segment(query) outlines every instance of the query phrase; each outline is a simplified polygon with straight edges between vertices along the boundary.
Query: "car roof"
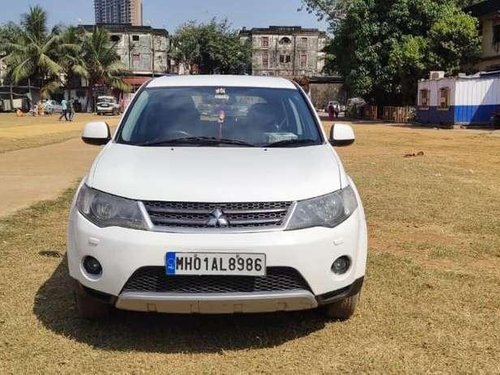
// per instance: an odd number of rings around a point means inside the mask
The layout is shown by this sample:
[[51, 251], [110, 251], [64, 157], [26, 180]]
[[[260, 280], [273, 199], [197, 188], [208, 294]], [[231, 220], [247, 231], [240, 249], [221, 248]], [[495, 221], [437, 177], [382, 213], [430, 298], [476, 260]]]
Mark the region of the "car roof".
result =
[[183, 75], [179, 76], [166, 76], [154, 79], [148, 83], [147, 88], [168, 87], [214, 87], [218, 86], [229, 87], [244, 87], [265, 88], [296, 89], [296, 86], [289, 80], [283, 78], [275, 77], [249, 76], [233, 75]]

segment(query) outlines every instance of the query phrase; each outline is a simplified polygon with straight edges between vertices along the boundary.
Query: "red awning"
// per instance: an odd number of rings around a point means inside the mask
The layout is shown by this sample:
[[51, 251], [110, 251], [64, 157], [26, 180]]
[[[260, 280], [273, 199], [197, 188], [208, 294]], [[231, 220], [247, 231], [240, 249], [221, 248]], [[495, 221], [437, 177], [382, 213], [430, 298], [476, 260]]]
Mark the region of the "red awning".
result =
[[130, 85], [140, 86], [141, 85], [151, 79], [151, 77], [124, 77], [123, 80], [124, 82], [129, 84]]

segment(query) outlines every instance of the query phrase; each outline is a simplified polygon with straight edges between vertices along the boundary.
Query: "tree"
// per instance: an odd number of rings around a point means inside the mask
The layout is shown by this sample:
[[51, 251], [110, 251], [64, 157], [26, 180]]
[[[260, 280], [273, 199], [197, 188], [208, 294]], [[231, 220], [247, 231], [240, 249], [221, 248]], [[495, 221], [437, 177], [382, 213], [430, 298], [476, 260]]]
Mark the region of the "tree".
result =
[[61, 67], [56, 60], [56, 52], [59, 41], [58, 35], [48, 31], [47, 24], [47, 16], [45, 11], [39, 6], [30, 7], [30, 11], [22, 16], [20, 27], [11, 26], [4, 36], [3, 45], [7, 55], [5, 61], [8, 67], [8, 78], [16, 84], [22, 81], [29, 80], [36, 85], [40, 87], [42, 96], [46, 96], [57, 87], [58, 75], [61, 71]]
[[78, 79], [82, 77], [86, 78], [88, 75], [87, 66], [83, 52], [82, 42], [84, 34], [83, 30], [76, 27], [69, 27], [58, 30], [60, 37], [60, 43], [58, 46], [58, 61], [61, 67], [61, 72], [64, 77], [64, 81], [62, 83], [67, 89], [71, 89], [74, 82]]
[[453, 0], [351, 0], [346, 6], [345, 17], [336, 25], [334, 38], [327, 49], [331, 57], [328, 61], [327, 70], [338, 72], [344, 77], [351, 95], [373, 99], [380, 104], [411, 104], [415, 102], [417, 80], [426, 76], [430, 70], [443, 70], [448, 74], [456, 74], [461, 67], [470, 65], [478, 56], [480, 49], [477, 20], [463, 12]]
[[194, 22], [189, 22], [181, 26], [176, 32], [173, 38], [173, 59], [177, 62], [189, 66], [192, 71], [193, 66], [197, 66], [200, 74], [239, 74], [246, 73], [250, 70], [251, 52], [251, 48], [250, 44], [241, 42], [237, 31], [232, 30], [226, 19], [220, 22], [213, 19], [210, 23], [204, 24], [197, 24]]
[[[82, 59], [84, 63], [79, 74], [88, 80], [88, 99], [93, 98], [95, 88], [98, 83], [105, 84], [124, 92], [130, 91], [129, 85], [124, 82], [121, 76], [127, 71], [122, 63], [115, 49], [114, 45], [110, 44], [109, 33], [103, 28], [99, 27], [95, 27], [93, 32], [85, 32], [82, 37]], [[87, 105], [95, 105], [89, 101]]]

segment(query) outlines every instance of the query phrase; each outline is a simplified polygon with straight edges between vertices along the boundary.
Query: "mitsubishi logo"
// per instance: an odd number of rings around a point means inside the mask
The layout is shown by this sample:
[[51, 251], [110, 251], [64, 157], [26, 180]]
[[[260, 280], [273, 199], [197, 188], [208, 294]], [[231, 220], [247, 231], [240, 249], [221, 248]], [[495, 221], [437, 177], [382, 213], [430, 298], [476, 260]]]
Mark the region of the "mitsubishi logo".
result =
[[226, 216], [222, 210], [218, 208], [216, 209], [210, 213], [209, 218], [209, 222], [208, 220], [207, 225], [208, 227], [219, 228], [225, 228], [229, 227], [229, 222]]

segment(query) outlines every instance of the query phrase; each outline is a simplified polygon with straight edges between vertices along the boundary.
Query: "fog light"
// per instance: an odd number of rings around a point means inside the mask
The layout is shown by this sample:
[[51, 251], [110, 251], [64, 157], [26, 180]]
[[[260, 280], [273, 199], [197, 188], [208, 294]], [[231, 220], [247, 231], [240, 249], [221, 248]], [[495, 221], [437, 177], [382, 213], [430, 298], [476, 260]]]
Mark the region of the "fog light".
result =
[[332, 266], [332, 270], [335, 274], [340, 275], [344, 274], [349, 270], [351, 263], [350, 259], [346, 256], [342, 256], [336, 260], [335, 261]]
[[90, 256], [88, 256], [84, 258], [83, 265], [85, 270], [91, 275], [100, 275], [102, 272], [102, 267], [98, 260]]

